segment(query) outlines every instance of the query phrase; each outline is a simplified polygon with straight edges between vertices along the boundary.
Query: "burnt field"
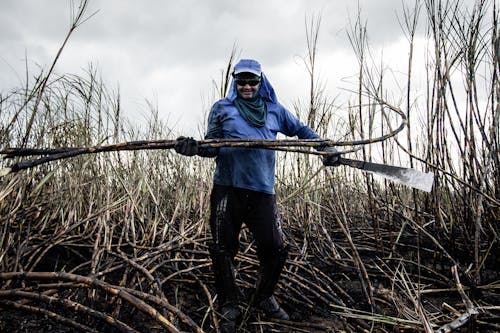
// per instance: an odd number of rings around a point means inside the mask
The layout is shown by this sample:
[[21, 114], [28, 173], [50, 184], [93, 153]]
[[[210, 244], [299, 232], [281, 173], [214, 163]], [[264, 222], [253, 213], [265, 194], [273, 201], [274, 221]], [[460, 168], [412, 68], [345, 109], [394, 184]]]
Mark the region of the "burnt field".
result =
[[[217, 332], [218, 321], [212, 274], [207, 248], [208, 232], [207, 222], [209, 186], [200, 177], [189, 191], [173, 182], [164, 181], [163, 192], [154, 193], [143, 179], [129, 181], [130, 187], [104, 190], [89, 178], [87, 182], [60, 182], [64, 187], [52, 192], [50, 201], [32, 186], [20, 187], [26, 175], [17, 173], [4, 188], [12, 190], [4, 195], [3, 204], [15, 205], [2, 215], [3, 244], [0, 301], [1, 306], [0, 325], [3, 331], [28, 332], [71, 332], [75, 330], [105, 332], [161, 332], [165, 331]], [[458, 237], [447, 240], [424, 224], [404, 216], [387, 203], [377, 200], [373, 205], [382, 205], [375, 221], [364, 216], [358, 202], [350, 199], [363, 196], [331, 179], [330, 170], [325, 169], [323, 191], [309, 190], [296, 195], [296, 188], [289, 187], [277, 195], [287, 200], [280, 203], [285, 231], [291, 250], [276, 296], [292, 315], [291, 322], [268, 321], [247, 305], [257, 276], [257, 259], [250, 235], [243, 231], [237, 263], [237, 281], [241, 291], [241, 305], [246, 311], [240, 332], [360, 332], [374, 330], [380, 332], [407, 332], [424, 331], [424, 324], [443, 331], [460, 317], [466, 323], [453, 331], [495, 332], [498, 328], [499, 281], [498, 256], [486, 257], [478, 284], [467, 263], [474, 261], [466, 239]], [[88, 200], [63, 200], [77, 195]], [[498, 254], [498, 245], [494, 244], [489, 252]], [[154, 220], [144, 220], [143, 216], [155, 216]], [[43, 185], [51, 186], [52, 178]], [[105, 201], [109, 205], [99, 208]]]
[[[250, 233], [243, 229], [236, 265], [243, 317], [239, 332], [500, 332], [500, 309], [500, 119], [498, 8], [489, 1], [477, 1], [470, 9], [444, 1], [424, 1], [413, 9], [404, 4], [402, 24], [410, 57], [403, 80], [397, 80], [370, 56], [367, 32], [359, 16], [347, 34], [360, 69], [340, 102], [328, 96], [314, 70], [319, 22], [306, 26], [308, 57], [304, 59], [310, 75], [310, 100], [290, 106], [290, 110], [322, 137], [331, 139], [346, 158], [404, 167], [434, 175], [431, 192], [426, 192], [347, 166], [327, 167], [306, 148], [276, 152], [276, 196], [290, 253], [275, 296], [291, 315], [291, 321], [269, 321], [247, 304], [257, 277], [258, 262]], [[0, 95], [0, 316], [0, 332], [219, 332], [219, 318], [208, 247], [210, 237], [208, 223], [214, 159], [180, 156], [168, 147], [148, 146], [151, 141], [173, 139], [182, 134], [161, 121], [157, 107], [151, 102], [148, 118], [140, 127], [123, 117], [119, 92], [108, 91], [94, 66], [82, 75], [54, 73], [65, 41], [49, 69], [27, 75], [25, 84]], [[86, 19], [86, 0], [73, 7], [72, 22], [66, 41]], [[237, 50], [233, 50], [220, 82], [215, 83], [218, 97], [225, 96]], [[415, 47], [418, 24], [424, 24], [426, 47]], [[414, 88], [414, 72], [424, 73], [426, 86], [421, 91]], [[139, 140], [146, 145], [120, 152], [129, 142]], [[419, 67], [412, 61], [413, 53], [427, 62]]]

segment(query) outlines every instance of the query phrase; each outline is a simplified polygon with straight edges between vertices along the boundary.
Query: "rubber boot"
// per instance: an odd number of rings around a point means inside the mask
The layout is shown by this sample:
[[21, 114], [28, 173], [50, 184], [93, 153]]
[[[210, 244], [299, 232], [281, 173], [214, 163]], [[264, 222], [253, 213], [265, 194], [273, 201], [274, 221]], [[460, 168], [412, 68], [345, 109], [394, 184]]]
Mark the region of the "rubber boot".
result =
[[257, 279], [256, 289], [253, 302], [258, 309], [264, 312], [267, 317], [275, 319], [289, 320], [289, 315], [280, 307], [273, 294], [276, 286], [278, 282], [288, 255], [288, 247], [284, 247], [278, 251], [277, 256], [269, 256], [265, 258], [262, 257], [260, 261], [261, 266], [258, 281]]
[[221, 318], [220, 324], [221, 332], [226, 333], [231, 333], [236, 332], [237, 323], [241, 316], [241, 312], [238, 305], [238, 299], [239, 291], [236, 285], [234, 274], [233, 262], [231, 256], [225, 251], [221, 250], [211, 249], [210, 253], [211, 255], [213, 269], [215, 280], [215, 286], [218, 297], [219, 306], [219, 310]]
[[233, 303], [227, 303], [220, 308], [220, 329], [222, 333], [235, 333], [237, 330], [238, 322], [241, 316], [241, 312], [238, 306]]

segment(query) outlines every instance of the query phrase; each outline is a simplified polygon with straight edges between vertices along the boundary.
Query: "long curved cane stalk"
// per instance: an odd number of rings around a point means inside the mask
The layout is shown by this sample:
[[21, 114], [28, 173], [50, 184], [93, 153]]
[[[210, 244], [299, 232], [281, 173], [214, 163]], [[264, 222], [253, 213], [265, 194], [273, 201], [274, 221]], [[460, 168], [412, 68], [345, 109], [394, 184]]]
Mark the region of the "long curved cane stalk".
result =
[[[174, 148], [176, 140], [141, 140], [89, 147], [69, 147], [41, 149], [39, 148], [7, 148], [0, 150], [0, 155], [4, 155], [4, 158], [8, 158], [28, 156], [43, 156], [41, 157], [19, 162], [0, 170], [0, 176], [26, 169], [50, 162], [86, 154], [115, 151], [166, 149]], [[377, 143], [388, 139], [394, 136], [403, 130], [407, 123], [406, 115], [396, 107], [383, 103], [391, 110], [396, 113], [401, 117], [401, 123], [396, 129], [384, 135], [374, 138], [351, 141], [334, 141], [326, 139], [305, 139], [266, 140], [244, 139], [208, 139], [199, 141], [200, 147], [205, 148], [209, 147], [213, 148], [222, 147], [238, 147], [283, 150], [318, 155], [326, 155], [331, 153], [301, 149], [292, 149], [295, 147], [310, 148], [332, 146], [356, 146]], [[352, 152], [353, 150], [342, 152], [343, 153]]]

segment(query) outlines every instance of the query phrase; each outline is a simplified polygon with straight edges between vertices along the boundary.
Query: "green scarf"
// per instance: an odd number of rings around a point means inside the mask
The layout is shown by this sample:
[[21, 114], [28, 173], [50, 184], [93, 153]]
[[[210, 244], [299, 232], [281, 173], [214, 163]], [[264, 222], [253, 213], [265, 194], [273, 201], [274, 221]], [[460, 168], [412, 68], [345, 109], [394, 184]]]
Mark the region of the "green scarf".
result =
[[244, 99], [239, 96], [234, 100], [234, 104], [238, 110], [240, 114], [251, 126], [256, 127], [260, 127], [264, 126], [267, 118], [267, 106], [260, 94], [256, 93], [252, 98], [248, 99]]

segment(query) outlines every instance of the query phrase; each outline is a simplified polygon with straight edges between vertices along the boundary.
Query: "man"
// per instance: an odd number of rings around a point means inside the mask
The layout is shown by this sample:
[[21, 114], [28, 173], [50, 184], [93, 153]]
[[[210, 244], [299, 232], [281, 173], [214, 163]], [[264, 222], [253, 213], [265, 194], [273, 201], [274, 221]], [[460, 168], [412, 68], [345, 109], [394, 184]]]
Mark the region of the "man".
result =
[[[233, 263], [239, 247], [239, 235], [243, 222], [247, 225], [254, 238], [260, 264], [260, 268], [252, 303], [270, 318], [288, 320], [289, 316], [276, 300], [273, 293], [287, 258], [288, 248], [282, 231], [274, 193], [275, 161], [275, 151], [263, 149], [224, 147], [220, 148], [200, 148], [197, 141], [191, 138], [179, 137], [175, 149], [178, 153], [189, 156], [196, 155], [207, 157], [217, 156], [211, 198], [210, 226], [212, 237], [210, 252], [221, 314], [223, 319], [221, 327], [223, 332], [234, 332], [241, 313], [238, 304], [239, 292], [235, 282]], [[257, 61], [249, 59], [243, 59], [236, 64], [232, 74], [233, 78], [228, 95], [214, 104], [208, 117], [208, 128], [205, 138], [242, 139], [276, 139], [278, 132], [291, 136], [297, 136], [301, 139], [319, 139], [319, 135], [301, 122], [279, 103], [274, 90]], [[330, 163], [335, 162], [338, 156], [328, 156]], [[335, 154], [335, 149], [331, 146], [328, 150]]]

